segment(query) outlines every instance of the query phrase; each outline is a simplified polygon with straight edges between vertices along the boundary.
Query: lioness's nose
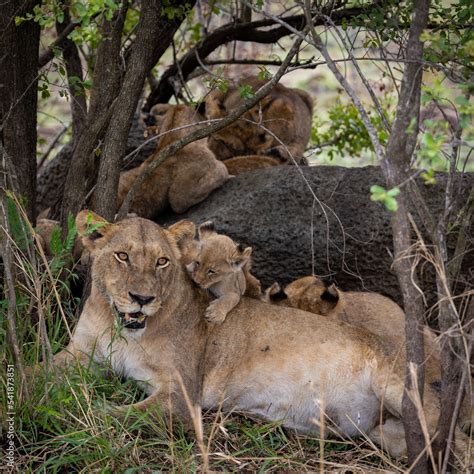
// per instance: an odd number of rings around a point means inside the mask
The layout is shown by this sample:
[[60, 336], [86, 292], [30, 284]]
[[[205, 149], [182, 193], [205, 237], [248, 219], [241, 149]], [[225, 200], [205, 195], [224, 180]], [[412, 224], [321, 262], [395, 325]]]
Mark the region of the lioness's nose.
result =
[[154, 300], [156, 298], [152, 296], [145, 296], [136, 294], [129, 292], [130, 298], [134, 301], [138, 303], [142, 306], [147, 304]]

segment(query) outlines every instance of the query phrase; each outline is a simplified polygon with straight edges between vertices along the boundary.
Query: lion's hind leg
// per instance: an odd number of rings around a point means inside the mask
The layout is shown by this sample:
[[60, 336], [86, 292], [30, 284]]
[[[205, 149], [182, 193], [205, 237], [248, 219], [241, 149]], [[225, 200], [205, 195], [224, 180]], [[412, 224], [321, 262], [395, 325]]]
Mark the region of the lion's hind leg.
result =
[[368, 434], [369, 439], [373, 441], [385, 451], [386, 451], [393, 457], [397, 458], [406, 456], [406, 449], [405, 432], [403, 424], [401, 420], [389, 416], [383, 424], [379, 424], [372, 430]]
[[[381, 438], [381, 444], [386, 450], [394, 455], [404, 452], [401, 440], [404, 436], [404, 432], [402, 420], [402, 402], [405, 389], [403, 381], [387, 366], [377, 369], [373, 379], [373, 388], [376, 395], [382, 403], [384, 408], [393, 415], [393, 418], [388, 418], [385, 423], [375, 428], [369, 435], [374, 441]], [[429, 385], [425, 385], [423, 400], [419, 405], [423, 407], [418, 415], [424, 432], [429, 436], [429, 441], [432, 442], [435, 436], [440, 410], [440, 401], [438, 395]], [[468, 453], [469, 439], [458, 427], [456, 429], [454, 450], [463, 463], [464, 458]]]

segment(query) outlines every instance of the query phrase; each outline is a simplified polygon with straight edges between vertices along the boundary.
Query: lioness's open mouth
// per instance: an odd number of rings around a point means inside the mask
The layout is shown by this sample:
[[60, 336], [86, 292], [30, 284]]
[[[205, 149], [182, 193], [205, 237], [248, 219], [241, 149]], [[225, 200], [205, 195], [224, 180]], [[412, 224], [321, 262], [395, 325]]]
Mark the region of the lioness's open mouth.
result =
[[117, 313], [123, 326], [128, 329], [142, 329], [146, 326], [146, 322], [147, 316], [141, 312], [129, 313], [124, 313], [117, 310]]

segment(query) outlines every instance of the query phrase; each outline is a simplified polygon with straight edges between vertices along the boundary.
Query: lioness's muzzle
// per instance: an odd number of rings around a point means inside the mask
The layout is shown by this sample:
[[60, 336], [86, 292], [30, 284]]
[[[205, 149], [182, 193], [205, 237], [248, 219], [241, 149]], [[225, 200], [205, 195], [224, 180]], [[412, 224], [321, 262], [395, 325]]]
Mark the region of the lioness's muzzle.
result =
[[145, 327], [146, 323], [147, 316], [141, 312], [129, 313], [124, 313], [117, 310], [118, 315], [123, 326], [128, 329], [141, 329]]

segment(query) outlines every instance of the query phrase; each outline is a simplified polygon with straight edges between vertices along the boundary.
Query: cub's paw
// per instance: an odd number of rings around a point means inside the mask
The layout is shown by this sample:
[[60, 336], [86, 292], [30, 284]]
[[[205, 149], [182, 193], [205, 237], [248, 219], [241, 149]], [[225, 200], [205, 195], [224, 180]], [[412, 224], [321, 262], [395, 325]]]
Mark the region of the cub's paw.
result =
[[265, 155], [268, 155], [273, 157], [281, 161], [282, 162], [286, 162], [291, 161], [290, 158], [287, 148], [283, 146], [277, 146], [269, 149], [265, 151]]
[[206, 310], [205, 317], [206, 321], [210, 323], [215, 323], [219, 324], [223, 322], [225, 319], [227, 314], [219, 305], [217, 300], [210, 303], [210, 304]]

